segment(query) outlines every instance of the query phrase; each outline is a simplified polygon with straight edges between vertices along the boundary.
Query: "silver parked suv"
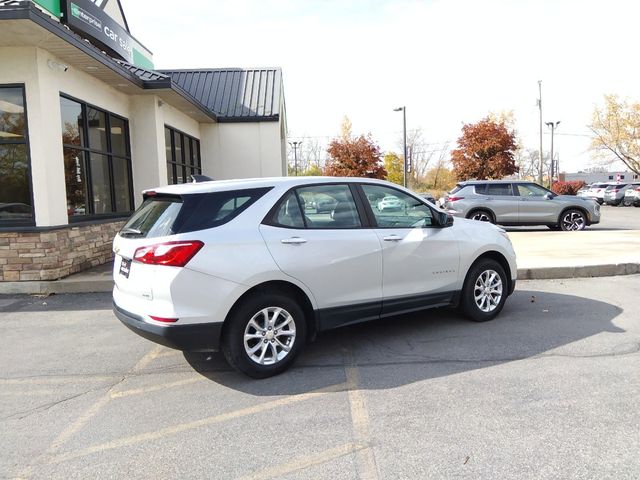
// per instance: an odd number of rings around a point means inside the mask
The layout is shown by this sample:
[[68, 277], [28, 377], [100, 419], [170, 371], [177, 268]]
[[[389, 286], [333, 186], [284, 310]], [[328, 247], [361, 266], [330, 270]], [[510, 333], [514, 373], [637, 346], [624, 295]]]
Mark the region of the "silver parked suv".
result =
[[588, 225], [600, 223], [600, 207], [594, 200], [568, 195], [558, 195], [532, 182], [503, 180], [499, 181], [486, 180], [461, 182], [445, 197], [444, 209], [455, 216], [490, 222], [508, 226], [527, 225], [545, 225], [552, 229], [559, 229], [567, 231], [582, 230]]

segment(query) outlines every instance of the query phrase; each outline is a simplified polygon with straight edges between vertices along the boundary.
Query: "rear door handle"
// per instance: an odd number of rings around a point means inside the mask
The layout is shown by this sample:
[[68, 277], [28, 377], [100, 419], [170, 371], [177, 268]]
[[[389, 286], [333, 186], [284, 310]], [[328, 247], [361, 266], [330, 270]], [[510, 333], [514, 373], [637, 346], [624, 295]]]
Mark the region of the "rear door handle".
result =
[[303, 244], [307, 242], [307, 240], [303, 238], [299, 237], [290, 237], [292, 238], [283, 239], [282, 238], [281, 243], [286, 244]]
[[385, 241], [391, 241], [395, 242], [403, 240], [401, 239], [403, 238], [397, 235], [393, 234], [383, 237], [384, 242]]

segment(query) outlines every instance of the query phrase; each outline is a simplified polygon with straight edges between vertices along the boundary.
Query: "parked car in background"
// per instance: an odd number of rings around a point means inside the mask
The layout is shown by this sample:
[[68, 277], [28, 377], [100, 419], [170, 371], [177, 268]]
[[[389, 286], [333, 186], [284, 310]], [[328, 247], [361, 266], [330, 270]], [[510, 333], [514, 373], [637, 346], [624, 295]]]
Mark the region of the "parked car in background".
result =
[[636, 187], [632, 192], [631, 205], [632, 205], [636, 207], [640, 207], [640, 187]]
[[[419, 198], [416, 194], [388, 182], [371, 179], [307, 177], [278, 178], [194, 183], [166, 186], [144, 192], [144, 202], [114, 239], [113, 301], [115, 315], [132, 331], [150, 340], [179, 350], [214, 351], [221, 349], [230, 365], [252, 377], [262, 378], [278, 374], [289, 367], [307, 342], [322, 330], [433, 307], [456, 306], [473, 321], [489, 321], [498, 315], [515, 287], [517, 275], [515, 252], [505, 231], [491, 224], [455, 219]], [[310, 211], [305, 205], [327, 195], [337, 202], [331, 216]], [[402, 205], [397, 211], [380, 212], [371, 198], [393, 198]]]
[[626, 189], [630, 188], [632, 186], [630, 184], [618, 183], [620, 184], [609, 185], [605, 190], [603, 198], [605, 204], [609, 205], [614, 206], [622, 205], [623, 200]]
[[402, 208], [404, 204], [400, 200], [400, 199], [392, 195], [388, 195], [390, 196], [385, 196], [382, 200], [377, 203], [377, 208], [380, 212], [387, 210], [398, 210]]
[[634, 200], [637, 195], [640, 194], [640, 182], [636, 182], [631, 184], [629, 188], [625, 189], [623, 198], [622, 203], [625, 206], [630, 206], [634, 204]]
[[559, 229], [567, 231], [583, 230], [588, 225], [600, 223], [600, 207], [596, 202], [590, 199], [569, 195], [558, 195], [543, 187], [532, 182], [504, 180], [505, 181], [475, 181], [459, 182], [445, 199], [445, 210], [455, 216], [508, 226], [529, 225], [545, 225], [552, 229]]
[[594, 199], [598, 204], [602, 205], [604, 202], [604, 194], [607, 187], [612, 184], [608, 182], [598, 182], [592, 184], [588, 190], [584, 193], [584, 197]]
[[435, 205], [437, 205], [437, 202], [435, 198], [432, 194], [428, 193], [420, 193], [419, 195], [424, 199], [430, 202]]

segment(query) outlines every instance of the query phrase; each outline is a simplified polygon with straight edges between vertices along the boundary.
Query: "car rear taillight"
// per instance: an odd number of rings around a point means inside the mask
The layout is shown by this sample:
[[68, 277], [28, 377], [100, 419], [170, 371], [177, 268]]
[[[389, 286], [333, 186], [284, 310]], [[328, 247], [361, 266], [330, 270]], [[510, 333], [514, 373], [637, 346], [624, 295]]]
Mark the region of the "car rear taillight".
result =
[[172, 241], [138, 248], [134, 253], [133, 260], [142, 263], [156, 265], [183, 267], [189, 262], [204, 245], [202, 241]]
[[466, 197], [458, 197], [454, 196], [452, 197], [448, 197], [447, 201], [453, 202], [464, 199]]

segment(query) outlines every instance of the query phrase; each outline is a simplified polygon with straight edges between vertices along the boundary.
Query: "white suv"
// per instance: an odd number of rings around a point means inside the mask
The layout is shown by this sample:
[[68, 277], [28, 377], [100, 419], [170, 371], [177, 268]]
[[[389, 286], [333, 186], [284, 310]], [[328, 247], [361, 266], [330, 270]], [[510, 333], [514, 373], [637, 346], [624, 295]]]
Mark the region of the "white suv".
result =
[[[260, 378], [280, 373], [290, 366], [304, 345], [322, 330], [433, 307], [458, 306], [474, 322], [494, 319], [516, 286], [516, 264], [514, 251], [505, 231], [489, 223], [456, 219], [426, 203], [417, 194], [387, 182], [352, 178], [289, 177], [285, 178], [221, 181], [167, 186], [144, 192], [144, 202], [114, 239], [114, 313], [129, 328], [144, 337], [164, 345], [184, 350], [207, 351], [222, 350], [229, 364], [251, 377]], [[390, 196], [399, 199], [401, 207], [391, 210], [377, 208], [380, 201]], [[335, 204], [330, 212], [318, 211], [318, 200], [330, 197]]]

